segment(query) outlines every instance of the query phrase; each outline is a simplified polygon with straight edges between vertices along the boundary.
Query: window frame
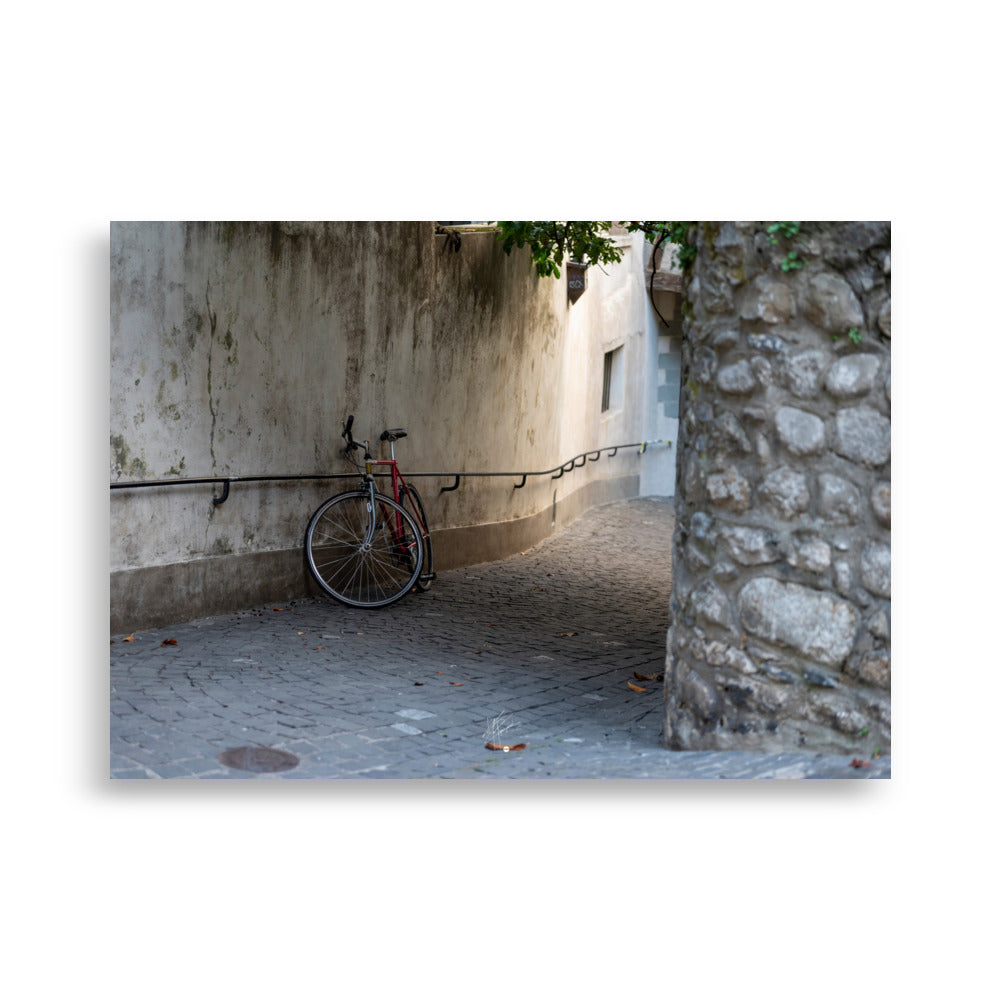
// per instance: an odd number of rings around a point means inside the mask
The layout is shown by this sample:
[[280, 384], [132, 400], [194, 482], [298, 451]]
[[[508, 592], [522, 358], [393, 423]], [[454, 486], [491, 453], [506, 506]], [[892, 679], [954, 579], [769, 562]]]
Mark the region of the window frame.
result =
[[601, 408], [600, 412], [602, 417], [608, 416], [620, 411], [624, 401], [624, 342], [605, 349], [603, 357], [603, 370]]

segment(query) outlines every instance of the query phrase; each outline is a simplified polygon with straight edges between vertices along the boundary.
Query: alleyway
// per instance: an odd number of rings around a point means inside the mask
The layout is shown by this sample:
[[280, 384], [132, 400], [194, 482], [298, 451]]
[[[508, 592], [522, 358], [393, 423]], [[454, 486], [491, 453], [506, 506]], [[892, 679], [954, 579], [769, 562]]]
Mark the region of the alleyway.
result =
[[[377, 611], [354, 610], [325, 599], [304, 600], [112, 639], [111, 652], [111, 775], [116, 778], [510, 778], [888, 777], [889, 761], [876, 761], [861, 773], [844, 758], [800, 754], [672, 753], [661, 748], [663, 655], [669, 611], [672, 505], [661, 499], [641, 498], [595, 508], [554, 537], [525, 553], [500, 562], [440, 573], [431, 590]], [[277, 764], [262, 749], [284, 751], [287, 771], [246, 770]], [[229, 758], [229, 767], [218, 756], [239, 748], [252, 748]], [[509, 751], [487, 749], [486, 743], [519, 747]]]

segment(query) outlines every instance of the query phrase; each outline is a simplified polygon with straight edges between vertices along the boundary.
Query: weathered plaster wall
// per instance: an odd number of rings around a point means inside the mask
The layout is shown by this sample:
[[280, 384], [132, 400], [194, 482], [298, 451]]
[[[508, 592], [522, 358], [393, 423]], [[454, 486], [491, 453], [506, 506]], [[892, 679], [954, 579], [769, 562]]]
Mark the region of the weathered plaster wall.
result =
[[[575, 305], [567, 303], [565, 282], [537, 279], [526, 252], [507, 257], [491, 234], [466, 235], [458, 254], [449, 251], [430, 223], [119, 223], [111, 227], [111, 482], [213, 475], [284, 475], [350, 471], [340, 456], [342, 420], [355, 413], [355, 435], [374, 439], [386, 426], [405, 426], [410, 434], [396, 448], [405, 471], [511, 471], [549, 468], [586, 449], [642, 438], [645, 354], [640, 243], [617, 268], [590, 269], [589, 289]], [[122, 628], [221, 610], [256, 600], [285, 599], [309, 588], [300, 552], [304, 528], [311, 512], [336, 484], [235, 484], [225, 504], [212, 506], [213, 489], [203, 486], [111, 491], [112, 612]], [[536, 478], [517, 491], [507, 479], [466, 479], [458, 491], [438, 494], [447, 479], [417, 479], [437, 538], [436, 557], [441, 568], [513, 551], [591, 503], [638, 491], [639, 458], [622, 452], [555, 480]], [[625, 347], [627, 402], [614, 414], [600, 414], [604, 351], [611, 342]]]
[[[674, 749], [742, 748], [864, 752], [890, 748], [890, 482], [891, 478], [890, 389], [890, 228], [888, 223], [805, 224], [794, 242], [771, 243], [761, 222], [699, 225], [697, 260], [687, 282], [673, 574], [673, 621], [668, 637], [664, 741]], [[792, 248], [807, 264], [786, 274], [779, 266]]]

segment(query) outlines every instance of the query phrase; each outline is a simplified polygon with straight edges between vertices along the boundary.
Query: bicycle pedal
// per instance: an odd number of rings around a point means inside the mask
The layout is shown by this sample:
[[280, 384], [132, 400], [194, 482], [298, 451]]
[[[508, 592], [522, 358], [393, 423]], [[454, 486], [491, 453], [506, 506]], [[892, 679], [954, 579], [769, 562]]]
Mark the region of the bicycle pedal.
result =
[[437, 575], [436, 573], [431, 573], [429, 574], [423, 574], [419, 576], [419, 580], [435, 580]]

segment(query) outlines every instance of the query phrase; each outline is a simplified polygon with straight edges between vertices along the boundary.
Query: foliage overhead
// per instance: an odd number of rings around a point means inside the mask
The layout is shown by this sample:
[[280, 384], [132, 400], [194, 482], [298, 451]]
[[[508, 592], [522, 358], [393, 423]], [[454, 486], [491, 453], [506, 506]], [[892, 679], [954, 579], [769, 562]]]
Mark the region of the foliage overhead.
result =
[[[624, 249], [609, 235], [613, 222], [601, 221], [520, 221], [498, 223], [504, 251], [508, 254], [515, 248], [529, 247], [538, 275], [560, 277], [560, 269], [566, 259], [587, 264], [619, 263]], [[696, 223], [688, 221], [629, 221], [618, 223], [629, 233], [640, 232], [658, 249], [663, 242], [671, 246], [674, 263], [686, 271], [696, 257]], [[806, 263], [798, 249], [793, 249], [802, 225], [799, 221], [779, 221], [766, 224], [766, 233], [772, 245], [784, 244], [787, 251], [780, 263], [781, 270], [786, 273], [802, 269]]]
[[[529, 247], [538, 275], [560, 277], [560, 269], [566, 259], [587, 264], [617, 263], [622, 259], [623, 249], [609, 234], [613, 223], [608, 221], [500, 221], [498, 239], [502, 240], [505, 253], [510, 254], [514, 248]], [[648, 241], [658, 245], [663, 241], [676, 245], [675, 257], [682, 267], [687, 267], [695, 257], [694, 243], [688, 242], [691, 222], [633, 221], [620, 223], [631, 233], [641, 231]]]

